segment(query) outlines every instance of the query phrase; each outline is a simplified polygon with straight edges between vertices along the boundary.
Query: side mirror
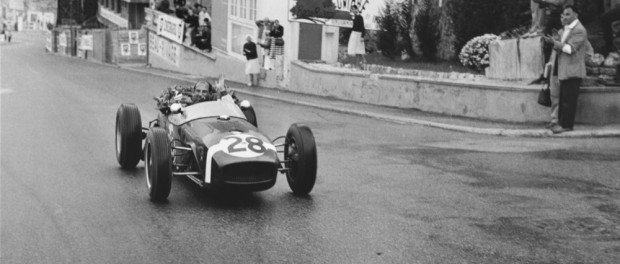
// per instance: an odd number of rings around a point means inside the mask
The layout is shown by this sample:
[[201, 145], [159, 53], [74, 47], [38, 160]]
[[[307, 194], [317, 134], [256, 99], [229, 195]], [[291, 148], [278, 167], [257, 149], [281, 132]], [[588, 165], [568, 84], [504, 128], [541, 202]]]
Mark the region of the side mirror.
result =
[[171, 114], [172, 113], [174, 114], [182, 112], [182, 108], [181, 104], [177, 103], [173, 103], [170, 107]]
[[248, 100], [245, 100], [241, 101], [239, 105], [242, 110], [248, 109], [251, 105], [249, 101]]

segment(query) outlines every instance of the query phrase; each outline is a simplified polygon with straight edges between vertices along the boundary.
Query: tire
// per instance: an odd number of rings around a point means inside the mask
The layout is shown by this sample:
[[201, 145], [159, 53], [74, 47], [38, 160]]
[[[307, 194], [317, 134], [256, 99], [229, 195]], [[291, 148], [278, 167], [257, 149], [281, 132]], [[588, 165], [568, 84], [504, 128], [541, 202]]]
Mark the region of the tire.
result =
[[256, 127], [258, 127], [257, 124], [257, 120], [255, 112], [252, 106], [250, 106], [250, 107], [242, 111], [246, 117], [246, 120], [250, 123]]
[[136, 167], [142, 155], [142, 128], [140, 112], [136, 105], [132, 104], [123, 104], [117, 109], [116, 119], [115, 140], [117, 161], [123, 169], [132, 169]]
[[315, 141], [312, 131], [305, 125], [294, 124], [290, 126], [286, 135], [286, 141], [284, 155], [285, 160], [290, 161], [287, 163], [288, 169], [286, 173], [288, 184], [295, 195], [307, 195], [313, 188], [316, 180], [317, 166], [317, 155]]
[[146, 180], [150, 198], [154, 201], [165, 201], [170, 193], [172, 178], [172, 163], [170, 145], [170, 141], [166, 132], [163, 128], [154, 127], [149, 130], [146, 138], [144, 155]]

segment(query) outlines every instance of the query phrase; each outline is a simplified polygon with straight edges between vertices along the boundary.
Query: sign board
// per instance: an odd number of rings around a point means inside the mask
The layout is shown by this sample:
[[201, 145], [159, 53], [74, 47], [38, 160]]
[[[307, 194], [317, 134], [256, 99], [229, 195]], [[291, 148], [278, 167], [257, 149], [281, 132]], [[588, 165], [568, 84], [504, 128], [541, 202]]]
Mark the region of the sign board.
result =
[[121, 56], [130, 56], [131, 54], [131, 44], [129, 43], [122, 43], [120, 44], [121, 50]]
[[142, 56], [146, 56], [147, 54], [147, 44], [145, 43], [139, 43], [138, 46], [138, 55]]
[[139, 32], [137, 31], [130, 31], [128, 32], [129, 38], [129, 43], [134, 44], [138, 44], [139, 42]]
[[180, 44], [184, 43], [183, 42], [184, 26], [184, 21], [178, 18], [166, 15], [162, 15], [158, 17], [157, 28], [157, 35], [163, 36]]
[[81, 36], [80, 45], [80, 49], [85, 50], [93, 50], [93, 35], [83, 35]]
[[366, 30], [378, 30], [379, 26], [376, 22], [376, 17], [380, 15], [386, 4], [386, 0], [333, 0], [329, 1], [321, 0], [289, 0], [289, 20], [297, 22], [322, 24], [330, 26], [335, 26], [349, 28], [353, 26], [352, 20], [353, 16], [350, 9], [353, 4], [363, 8], [361, 15], [363, 16]]
[[67, 45], [67, 37], [65, 32], [63, 32], [58, 35], [58, 45], [61, 46], [66, 47]]
[[149, 50], [150, 54], [154, 54], [171, 63], [178, 67], [179, 67], [179, 63], [181, 55], [181, 46], [177, 43], [173, 41], [166, 39], [168, 38], [161, 37], [152, 32], [149, 32]]
[[28, 22], [32, 22], [39, 23], [43, 18], [43, 14], [42, 12], [34, 11], [27, 11], [26, 21]]

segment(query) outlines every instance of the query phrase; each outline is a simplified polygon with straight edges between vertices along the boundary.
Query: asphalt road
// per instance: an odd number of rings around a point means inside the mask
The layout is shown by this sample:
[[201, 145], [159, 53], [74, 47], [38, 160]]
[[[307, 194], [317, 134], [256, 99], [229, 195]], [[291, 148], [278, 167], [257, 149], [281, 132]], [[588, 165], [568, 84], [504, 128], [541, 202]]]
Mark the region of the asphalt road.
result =
[[120, 170], [114, 155], [114, 126], [116, 110], [121, 103], [132, 102], [139, 106], [144, 124], [155, 117], [153, 96], [177, 81], [45, 53], [43, 35], [36, 33], [15, 33], [13, 43], [0, 45], [0, 263], [17, 263], [617, 263], [620, 256], [620, 144], [617, 138], [585, 139], [547, 139], [482, 136], [417, 126], [404, 125], [247, 96], [254, 105], [261, 130], [272, 138], [284, 134], [291, 123], [302, 122], [312, 127], [318, 146], [319, 167], [317, 184], [308, 198], [293, 196], [283, 176], [272, 189], [263, 192], [237, 195], [212, 195], [184, 178], [175, 178], [168, 203], [156, 204], [148, 199], [142, 163], [133, 171]]

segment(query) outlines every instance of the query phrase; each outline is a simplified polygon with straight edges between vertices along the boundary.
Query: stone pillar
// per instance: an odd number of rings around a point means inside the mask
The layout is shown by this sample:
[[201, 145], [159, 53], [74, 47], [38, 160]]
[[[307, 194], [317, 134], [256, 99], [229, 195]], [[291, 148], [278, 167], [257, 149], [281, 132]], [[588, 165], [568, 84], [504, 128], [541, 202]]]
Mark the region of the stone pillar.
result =
[[499, 40], [489, 44], [490, 66], [485, 70], [485, 75], [490, 78], [506, 80], [525, 80], [538, 78], [542, 73], [544, 65], [544, 58], [541, 39], [539, 36], [534, 38], [526, 38]]

